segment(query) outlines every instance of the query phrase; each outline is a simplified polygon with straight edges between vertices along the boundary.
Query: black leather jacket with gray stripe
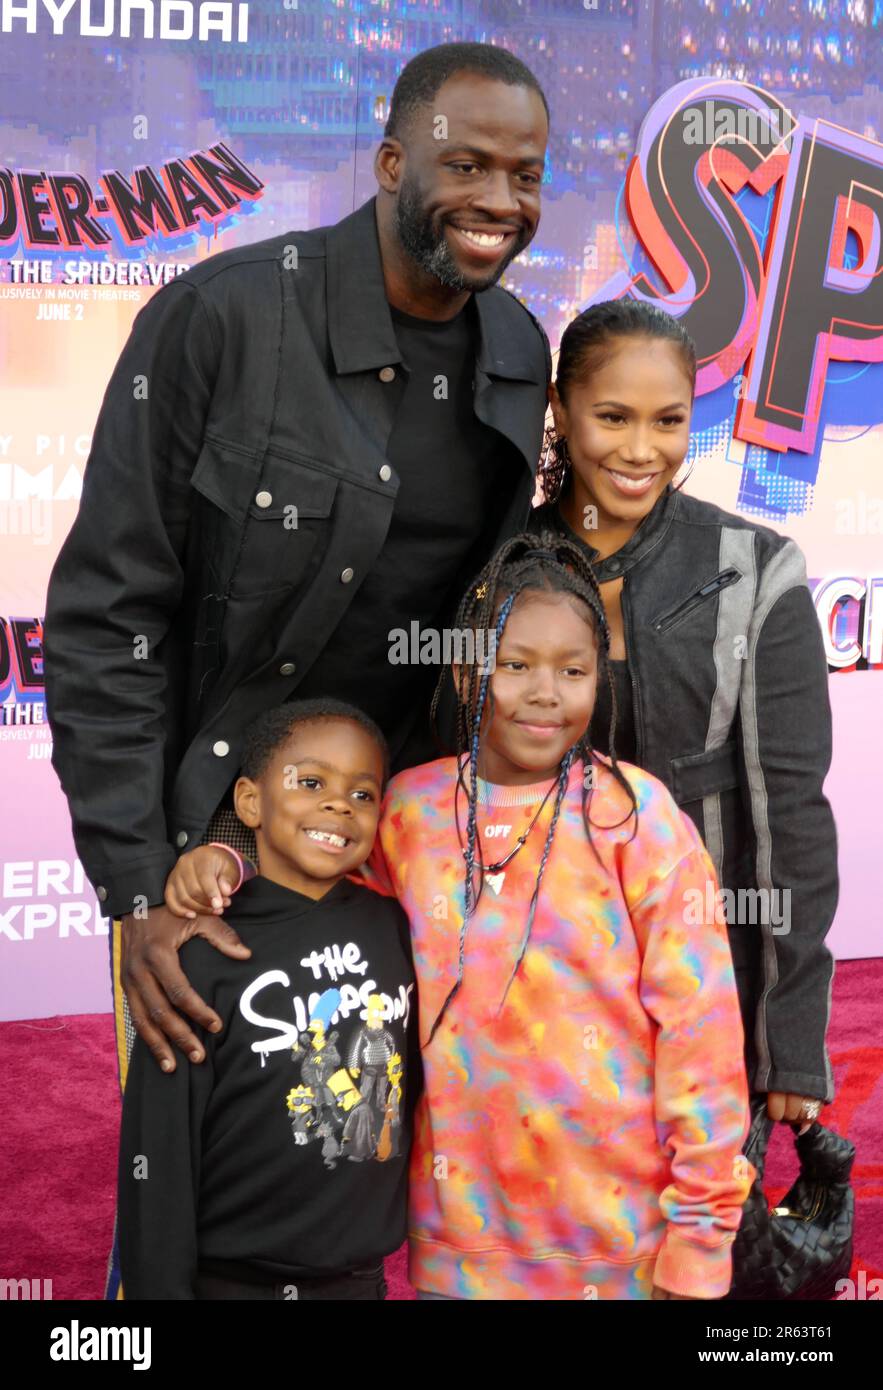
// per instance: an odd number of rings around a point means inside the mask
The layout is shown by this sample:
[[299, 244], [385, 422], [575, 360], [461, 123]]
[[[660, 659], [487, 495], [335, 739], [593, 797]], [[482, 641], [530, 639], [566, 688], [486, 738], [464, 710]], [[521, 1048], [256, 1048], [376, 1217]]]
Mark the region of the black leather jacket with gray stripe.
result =
[[[835, 1091], [825, 1042], [835, 961], [824, 943], [838, 900], [836, 829], [822, 786], [831, 761], [831, 718], [823, 643], [807, 582], [803, 553], [792, 539], [669, 487], [627, 544], [601, 562], [587, 544], [600, 583], [622, 576], [621, 604], [635, 709], [637, 763], [664, 782], [701, 833], [718, 871], [745, 1026], [749, 1079], [755, 1090], [789, 1092], [831, 1101]], [[574, 535], [546, 505], [532, 513], [531, 528], [553, 527]]]

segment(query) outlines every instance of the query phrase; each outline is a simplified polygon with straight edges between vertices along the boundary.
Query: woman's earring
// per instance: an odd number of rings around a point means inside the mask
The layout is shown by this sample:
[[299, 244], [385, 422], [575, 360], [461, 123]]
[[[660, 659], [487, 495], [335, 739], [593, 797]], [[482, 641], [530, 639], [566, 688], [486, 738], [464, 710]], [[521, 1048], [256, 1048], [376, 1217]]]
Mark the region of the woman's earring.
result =
[[542, 474], [548, 473], [552, 465], [551, 460], [555, 450], [556, 440], [555, 430], [553, 426], [547, 426], [544, 432], [544, 443], [540, 463], [540, 470]]
[[561, 496], [568, 473], [572, 468], [572, 463], [569, 453], [566, 437], [561, 437], [556, 442], [556, 455], [558, 467], [558, 484], [556, 490], [556, 500]]
[[681, 480], [676, 484], [672, 483], [674, 490], [681, 490], [691, 475], [698, 455], [698, 444], [695, 438], [691, 434], [687, 454], [682, 462], [690, 464], [686, 472]]
[[545, 502], [553, 505], [560, 496], [570, 461], [566, 438], [558, 436], [554, 426], [548, 426], [545, 432], [545, 442], [540, 467], [544, 483]]

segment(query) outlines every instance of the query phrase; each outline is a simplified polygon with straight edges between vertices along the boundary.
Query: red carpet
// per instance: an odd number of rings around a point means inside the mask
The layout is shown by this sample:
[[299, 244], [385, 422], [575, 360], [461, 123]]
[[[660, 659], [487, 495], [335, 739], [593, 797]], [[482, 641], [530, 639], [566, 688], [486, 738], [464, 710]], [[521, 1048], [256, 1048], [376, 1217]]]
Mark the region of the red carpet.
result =
[[[94, 1300], [103, 1297], [105, 1267], [112, 1234], [119, 1097], [111, 1015], [88, 1015], [0, 1024], [0, 1112], [4, 1117], [0, 1142], [3, 1200], [0, 1222], [0, 1277], [51, 1280], [54, 1299]], [[829, 1047], [837, 1092], [835, 1103], [823, 1111], [823, 1122], [852, 1139], [858, 1152], [852, 1179], [856, 1196], [856, 1231], [853, 1279], [863, 1270], [866, 1283], [883, 1276], [883, 1045], [871, 1041], [880, 1037], [880, 1000], [883, 995], [883, 959], [841, 962], [835, 976]], [[796, 1172], [790, 1129], [780, 1125], [774, 1135], [769, 1158], [767, 1192], [776, 1201], [784, 1193]], [[391, 1299], [411, 1299], [402, 1250], [387, 1263]]]

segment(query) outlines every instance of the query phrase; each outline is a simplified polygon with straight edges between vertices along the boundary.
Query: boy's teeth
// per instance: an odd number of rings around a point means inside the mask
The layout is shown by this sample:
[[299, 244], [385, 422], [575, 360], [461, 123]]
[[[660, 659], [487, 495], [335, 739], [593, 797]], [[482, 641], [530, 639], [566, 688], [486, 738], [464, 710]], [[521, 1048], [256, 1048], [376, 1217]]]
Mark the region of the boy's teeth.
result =
[[504, 239], [504, 234], [488, 235], [470, 231], [460, 228], [462, 234], [479, 245], [487, 247], [500, 245]]
[[313, 839], [328, 842], [340, 847], [344, 847], [346, 843], [345, 838], [329, 832], [324, 832], [313, 830], [307, 830], [306, 832], [309, 837]]

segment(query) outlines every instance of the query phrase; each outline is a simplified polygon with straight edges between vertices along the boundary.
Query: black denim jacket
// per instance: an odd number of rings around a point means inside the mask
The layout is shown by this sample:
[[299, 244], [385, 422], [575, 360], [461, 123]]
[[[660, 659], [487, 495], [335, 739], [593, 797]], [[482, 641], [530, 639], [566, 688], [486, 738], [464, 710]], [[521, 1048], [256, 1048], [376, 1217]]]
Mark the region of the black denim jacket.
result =
[[[746, 1034], [749, 1079], [756, 1089], [834, 1099], [833, 1077], [825, 1043], [835, 962], [824, 942], [838, 902], [837, 829], [822, 786], [830, 765], [832, 740], [827, 665], [802, 553], [794, 541], [669, 486], [628, 542], [604, 561], [582, 536], [600, 583], [622, 576], [621, 606], [634, 703], [638, 765], [660, 779], [695, 823], [716, 866], [720, 886], [734, 895], [724, 900]], [[547, 505], [531, 514], [531, 527], [570, 531]]]
[[[334, 226], [298, 231], [210, 257], [158, 292], [138, 314], [105, 394], [86, 468], [80, 510], [50, 577], [44, 637], [47, 708], [54, 739], [53, 763], [69, 801], [77, 850], [106, 910], [116, 916], [160, 901], [178, 850], [196, 845], [237, 770], [243, 728], [261, 711], [291, 696], [332, 633], [383, 546], [400, 480], [384, 453], [406, 380], [386, 299], [373, 199]], [[551, 358], [548, 340], [537, 320], [508, 292], [497, 286], [476, 295], [479, 329], [474, 381], [474, 410], [523, 460], [523, 469], [487, 550], [521, 527], [527, 519], [541, 445]]]

